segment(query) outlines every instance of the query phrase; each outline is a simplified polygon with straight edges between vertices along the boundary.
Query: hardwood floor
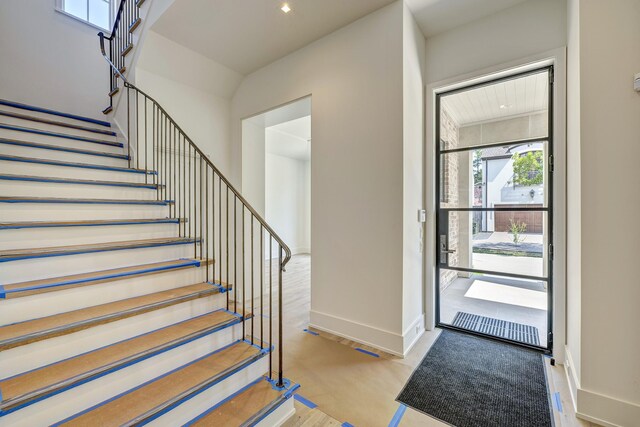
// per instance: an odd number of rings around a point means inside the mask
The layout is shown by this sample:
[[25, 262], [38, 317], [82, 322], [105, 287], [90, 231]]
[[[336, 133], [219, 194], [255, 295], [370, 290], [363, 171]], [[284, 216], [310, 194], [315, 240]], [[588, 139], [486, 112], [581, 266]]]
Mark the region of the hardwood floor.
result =
[[[310, 255], [298, 255], [292, 259], [284, 276], [284, 311], [286, 318], [284, 323], [285, 375], [301, 385], [299, 395], [319, 406], [313, 410], [296, 401], [297, 414], [285, 423], [285, 427], [311, 427], [338, 426], [345, 422], [357, 426], [388, 426], [399, 406], [395, 399], [414, 369], [422, 359], [439, 334], [439, 330], [427, 331], [405, 359], [392, 356], [376, 357], [355, 350], [356, 347], [368, 348], [346, 340], [329, 337], [325, 334], [315, 335], [303, 331], [308, 327], [310, 304]], [[590, 427], [595, 425], [575, 418], [562, 366], [551, 367], [547, 360], [551, 394], [560, 393], [563, 412], [553, 411], [557, 426], [568, 427]], [[444, 424], [408, 407], [398, 426], [444, 426]]]

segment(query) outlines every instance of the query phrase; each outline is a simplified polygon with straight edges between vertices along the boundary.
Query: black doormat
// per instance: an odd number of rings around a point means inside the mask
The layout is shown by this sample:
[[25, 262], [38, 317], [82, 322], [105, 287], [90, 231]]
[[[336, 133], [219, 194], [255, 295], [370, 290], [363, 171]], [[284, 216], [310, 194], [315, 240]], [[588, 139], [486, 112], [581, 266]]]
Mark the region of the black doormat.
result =
[[410, 378], [398, 397], [398, 401], [417, 410], [451, 425], [461, 427], [493, 426], [500, 427], [552, 427], [553, 423], [545, 369], [542, 355], [535, 351], [509, 344], [444, 329], [441, 334]]
[[508, 321], [461, 312], [457, 312], [453, 320], [452, 325], [458, 327], [495, 336], [512, 340], [533, 345], [540, 346], [539, 336], [537, 327]]

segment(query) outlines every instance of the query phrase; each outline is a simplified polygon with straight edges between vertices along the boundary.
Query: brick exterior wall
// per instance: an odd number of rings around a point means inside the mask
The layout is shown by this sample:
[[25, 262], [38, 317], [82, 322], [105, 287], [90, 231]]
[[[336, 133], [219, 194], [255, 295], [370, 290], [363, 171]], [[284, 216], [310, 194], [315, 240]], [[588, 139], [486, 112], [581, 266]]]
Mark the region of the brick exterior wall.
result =
[[[441, 200], [441, 207], [446, 208], [455, 207], [459, 207], [459, 196], [458, 173], [459, 165], [457, 154], [444, 155], [441, 161], [440, 194]], [[459, 128], [443, 106], [441, 110], [440, 125], [440, 136], [443, 144], [443, 148], [450, 149], [458, 147], [459, 135]], [[449, 255], [449, 265], [458, 266], [458, 246], [459, 222], [458, 213], [451, 213], [449, 217], [449, 249], [453, 249], [457, 251]], [[440, 278], [440, 291], [445, 290], [458, 276], [457, 272], [449, 270], [442, 270]]]

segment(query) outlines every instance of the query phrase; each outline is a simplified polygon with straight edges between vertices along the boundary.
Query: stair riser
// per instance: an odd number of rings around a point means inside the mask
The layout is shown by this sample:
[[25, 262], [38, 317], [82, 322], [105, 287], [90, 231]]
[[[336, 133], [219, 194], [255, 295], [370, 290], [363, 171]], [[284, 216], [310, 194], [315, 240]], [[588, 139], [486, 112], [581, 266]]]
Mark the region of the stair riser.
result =
[[[142, 383], [152, 380], [163, 374], [171, 371], [200, 357], [217, 350], [231, 343], [240, 338], [241, 331], [240, 326], [236, 325], [214, 333], [156, 356], [68, 390], [64, 392], [41, 401], [12, 413], [0, 419], [1, 422], [7, 421], [10, 426], [22, 426], [47, 425], [66, 418], [137, 386]], [[212, 387], [221, 390], [242, 384], [247, 376], [252, 375], [260, 369], [264, 369], [264, 362], [258, 361], [246, 369], [247, 373], [241, 371]]]
[[270, 414], [262, 420], [256, 424], [256, 427], [278, 427], [282, 425], [290, 418], [295, 414], [294, 398], [292, 397], [285, 401], [276, 409]]
[[[100, 325], [66, 335], [51, 338], [0, 352], [0, 361], [3, 377], [8, 377], [59, 361], [127, 339], [207, 313], [224, 307], [225, 300], [221, 295], [214, 295], [185, 302], [161, 309], [109, 323]], [[0, 425], [5, 420], [0, 417]]]
[[171, 216], [169, 206], [163, 205], [128, 205], [106, 204], [71, 204], [49, 203], [0, 203], [0, 222], [31, 221], [63, 221], [105, 219], [137, 219], [160, 218]]
[[[89, 163], [109, 166], [128, 167], [128, 162], [126, 159], [89, 155], [52, 150], [4, 144], [0, 143], [0, 153], [10, 155], [24, 157], [29, 157], [41, 159], [48, 159], [55, 160], [78, 163]], [[103, 151], [98, 149], [92, 149], [92, 151]], [[124, 150], [122, 152], [117, 154], [124, 154]]]
[[67, 227], [44, 228], [0, 229], [0, 250], [74, 245], [96, 243], [174, 237], [178, 237], [178, 224], [170, 223], [166, 224], [160, 224], [115, 226]]
[[[141, 183], [145, 183], [145, 175], [140, 173], [133, 173], [94, 169], [45, 165], [34, 163], [6, 161], [0, 160], [0, 170], [4, 173], [10, 174], [46, 177], [98, 180], [107, 180], [124, 182]], [[147, 175], [147, 183], [153, 183], [154, 175]]]
[[[0, 123], [15, 126], [24, 127], [46, 131], [95, 139], [98, 139], [110, 141], [120, 141], [124, 138], [119, 138], [115, 136], [72, 128], [43, 123], [36, 121], [23, 119], [0, 115]], [[52, 120], [65, 123], [60, 119], [49, 118]], [[88, 122], [86, 125], [80, 125], [78, 126], [92, 127]], [[26, 112], [17, 114], [33, 115]], [[1, 105], [0, 107], [0, 111], [6, 111]], [[92, 126], [97, 129], [99, 126]], [[108, 128], [104, 128], [105, 131]]]
[[77, 198], [93, 198], [112, 199], [135, 200], [156, 200], [158, 194], [156, 189], [126, 187], [120, 186], [56, 183], [33, 181], [25, 181], [0, 179], [0, 194], [4, 196], [31, 197], [50, 197]]
[[99, 271], [149, 263], [166, 261], [183, 258], [193, 258], [194, 244], [183, 245], [165, 246], [135, 249], [110, 251], [51, 257], [38, 258], [5, 262], [0, 263], [0, 283], [11, 283]]
[[[18, 108], [13, 107], [5, 105], [0, 105], [1, 110], [36, 117], [68, 123], [83, 126], [90, 127], [94, 127], [99, 129], [112, 130], [117, 131], [117, 128], [114, 126], [108, 127], [93, 123], [85, 121], [81, 121], [61, 116]], [[103, 118], [99, 118], [96, 120], [109, 121]]]
[[126, 149], [120, 146], [107, 145], [98, 143], [65, 138], [56, 136], [43, 135], [34, 133], [0, 128], [0, 138], [13, 139], [63, 147], [86, 150], [92, 150], [118, 154], [124, 154]]
[[173, 426], [180, 426], [194, 418], [194, 415], [204, 412], [216, 403], [219, 402], [253, 382], [268, 372], [268, 356], [255, 362], [203, 392], [195, 396], [163, 415], [149, 423], [148, 426], [158, 427]]
[[201, 268], [187, 268], [179, 270], [148, 275], [134, 276], [125, 279], [92, 285], [82, 285], [72, 288], [5, 300], [0, 300], [2, 307], [0, 314], [0, 325], [5, 325], [57, 314], [110, 302], [177, 288], [189, 284], [202, 283], [205, 279], [205, 270]]

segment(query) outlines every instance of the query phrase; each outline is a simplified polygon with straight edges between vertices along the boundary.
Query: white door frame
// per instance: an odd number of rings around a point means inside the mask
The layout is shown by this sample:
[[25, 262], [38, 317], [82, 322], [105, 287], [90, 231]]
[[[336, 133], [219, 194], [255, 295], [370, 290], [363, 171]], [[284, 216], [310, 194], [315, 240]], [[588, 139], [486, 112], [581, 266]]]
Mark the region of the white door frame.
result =
[[435, 119], [436, 111], [435, 104], [436, 94], [446, 91], [549, 65], [554, 65], [554, 108], [553, 153], [555, 166], [553, 185], [553, 215], [554, 231], [553, 235], [554, 253], [553, 329], [554, 343], [553, 355], [560, 364], [564, 362], [566, 311], [566, 146], [566, 48], [559, 48], [536, 55], [486, 68], [430, 84], [426, 86], [425, 109], [426, 138], [425, 143], [425, 195], [427, 214], [427, 221], [425, 229], [425, 275], [426, 281], [425, 304], [426, 309], [425, 328], [432, 331], [435, 327], [435, 254], [436, 236], [435, 211], [436, 207], [435, 192], [436, 177], [432, 176], [435, 170]]

